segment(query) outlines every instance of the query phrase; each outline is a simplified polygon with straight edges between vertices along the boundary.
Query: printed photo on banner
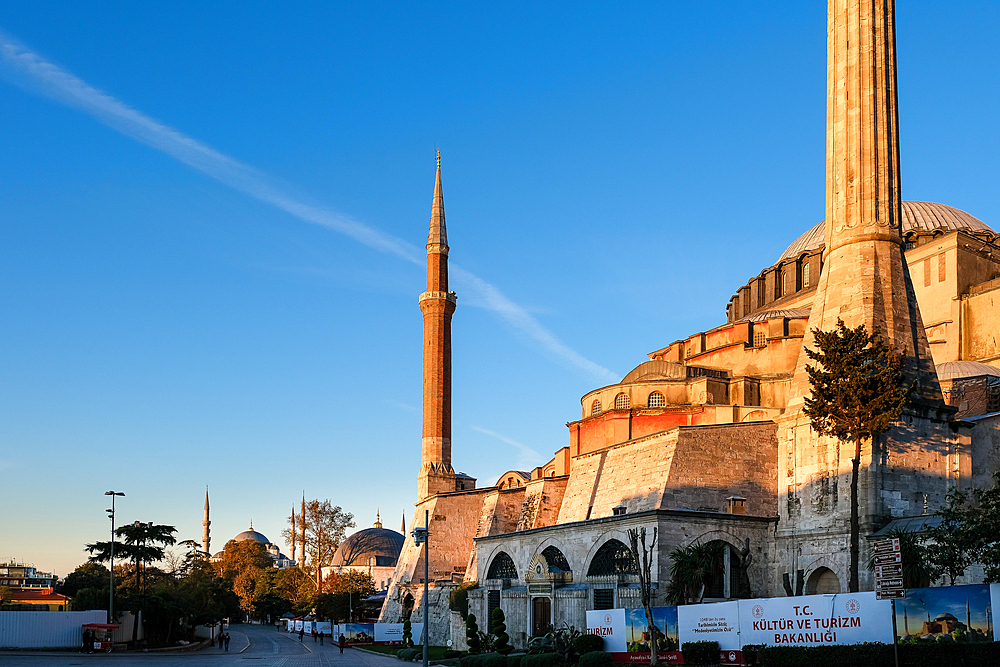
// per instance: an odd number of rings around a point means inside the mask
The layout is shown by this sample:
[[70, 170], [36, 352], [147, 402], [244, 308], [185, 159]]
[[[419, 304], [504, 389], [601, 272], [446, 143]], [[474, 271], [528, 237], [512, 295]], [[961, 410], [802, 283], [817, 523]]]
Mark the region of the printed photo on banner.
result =
[[[677, 606], [652, 608], [653, 618], [654, 623], [660, 634], [657, 645], [658, 651], [663, 652], [677, 651], [679, 646]], [[644, 609], [627, 609], [625, 614], [627, 651], [631, 653], [650, 653], [650, 634]]]
[[916, 643], [949, 635], [956, 641], [993, 641], [994, 631], [992, 626], [990, 588], [986, 585], [963, 585], [961, 586], [912, 589], [907, 590], [905, 598], [896, 601], [896, 613], [897, 635], [899, 641]]

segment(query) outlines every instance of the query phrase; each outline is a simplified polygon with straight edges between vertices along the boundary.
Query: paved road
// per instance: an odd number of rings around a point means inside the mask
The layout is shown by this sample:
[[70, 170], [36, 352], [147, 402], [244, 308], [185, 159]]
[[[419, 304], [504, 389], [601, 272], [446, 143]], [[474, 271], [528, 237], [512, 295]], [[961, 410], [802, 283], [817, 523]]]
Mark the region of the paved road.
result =
[[100, 667], [234, 667], [397, 667], [401, 664], [395, 657], [376, 655], [347, 648], [341, 656], [337, 645], [330, 645], [329, 640], [322, 647], [308, 636], [300, 643], [297, 635], [288, 634], [267, 626], [247, 625], [235, 625], [228, 628], [232, 639], [229, 652], [214, 647], [192, 652], [178, 653], [123, 653], [103, 654], [8, 652], [0, 653], [0, 664], [4, 667]]

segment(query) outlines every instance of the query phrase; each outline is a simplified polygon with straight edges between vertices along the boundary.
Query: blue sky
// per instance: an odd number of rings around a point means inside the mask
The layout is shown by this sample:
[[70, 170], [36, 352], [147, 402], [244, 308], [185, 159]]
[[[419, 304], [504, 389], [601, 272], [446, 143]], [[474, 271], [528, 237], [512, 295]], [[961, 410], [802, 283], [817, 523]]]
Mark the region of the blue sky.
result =
[[[86, 558], [81, 545], [107, 535], [104, 490], [123, 490], [118, 519], [176, 524], [180, 539], [199, 538], [205, 484], [212, 487], [214, 549], [250, 524], [276, 541], [292, 505], [302, 496], [329, 498], [370, 526], [379, 507], [387, 527], [412, 514], [420, 447], [421, 319], [416, 300], [425, 279], [418, 258], [427, 233], [436, 146], [442, 151], [446, 208], [459, 306], [454, 319], [454, 464], [487, 484], [507, 469], [539, 465], [569, 441], [565, 423], [580, 417], [580, 395], [621, 377], [661, 346], [722, 323], [730, 295], [824, 214], [825, 2], [774, 5], [662, 3], [281, 3], [23, 3], [0, 12], [0, 369], [1, 554], [65, 575]], [[995, 2], [905, 2], [897, 8], [903, 198], [948, 203], [1000, 227], [997, 30], [1000, 8]]]

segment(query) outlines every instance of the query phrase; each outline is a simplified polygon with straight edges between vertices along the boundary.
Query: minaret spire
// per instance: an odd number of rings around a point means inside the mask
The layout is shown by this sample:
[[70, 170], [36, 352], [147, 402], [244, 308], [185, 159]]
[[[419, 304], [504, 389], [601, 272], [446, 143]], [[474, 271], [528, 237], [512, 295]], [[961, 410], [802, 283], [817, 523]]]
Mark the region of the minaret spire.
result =
[[379, 529], [383, 528], [382, 522], [380, 520], [380, 513], [378, 509], [377, 510], [377, 515], [376, 520], [373, 526], [375, 528], [379, 528]]
[[405, 536], [406, 532], [405, 515], [405, 510], [402, 515], [401, 531], [399, 532]]
[[293, 504], [291, 508], [290, 523], [290, 533], [291, 559], [293, 563], [297, 563], [296, 556], [297, 558], [297, 545], [296, 522], [296, 518]]
[[301, 556], [301, 561], [304, 566], [306, 559], [306, 505], [304, 492], [303, 490], [301, 509], [299, 517], [299, 541]]
[[427, 289], [418, 299], [424, 322], [422, 464], [418, 479], [418, 499], [422, 500], [433, 494], [456, 491], [455, 474], [451, 464], [451, 397], [452, 393], [451, 352], [451, 319], [456, 307], [457, 298], [448, 285], [448, 247], [440, 160], [440, 151], [436, 151], [437, 167], [427, 246]]
[[202, 541], [203, 551], [207, 556], [211, 557], [210, 544], [210, 527], [211, 523], [210, 518], [209, 491], [208, 485], [206, 485], [206, 490], [204, 508], [203, 531], [203, 536]]

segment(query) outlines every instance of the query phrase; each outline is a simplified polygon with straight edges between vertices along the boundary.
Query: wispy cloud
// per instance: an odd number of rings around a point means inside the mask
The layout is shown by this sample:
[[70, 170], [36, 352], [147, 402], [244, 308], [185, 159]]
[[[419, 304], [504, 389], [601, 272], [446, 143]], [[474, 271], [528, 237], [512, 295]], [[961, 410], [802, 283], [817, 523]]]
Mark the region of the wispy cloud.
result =
[[[168, 155], [213, 179], [247, 195], [273, 206], [301, 220], [334, 230], [366, 246], [420, 266], [425, 262], [421, 249], [411, 243], [346, 216], [307, 201], [305, 197], [292, 194], [292, 188], [277, 179], [235, 159], [150, 117], [86, 83], [68, 71], [44, 59], [0, 30], [0, 74], [26, 90], [41, 94], [90, 115], [119, 132]], [[556, 337], [523, 308], [506, 297], [498, 288], [469, 272], [452, 265], [456, 285], [536, 343], [546, 352], [564, 364], [577, 369], [602, 382], [617, 380], [618, 376], [609, 370], [585, 358]]]
[[470, 426], [473, 430], [495, 438], [514, 447], [519, 451], [517, 463], [519, 469], [524, 470], [529, 470], [545, 462], [545, 460], [539, 452], [511, 438], [490, 430], [477, 426]]

